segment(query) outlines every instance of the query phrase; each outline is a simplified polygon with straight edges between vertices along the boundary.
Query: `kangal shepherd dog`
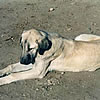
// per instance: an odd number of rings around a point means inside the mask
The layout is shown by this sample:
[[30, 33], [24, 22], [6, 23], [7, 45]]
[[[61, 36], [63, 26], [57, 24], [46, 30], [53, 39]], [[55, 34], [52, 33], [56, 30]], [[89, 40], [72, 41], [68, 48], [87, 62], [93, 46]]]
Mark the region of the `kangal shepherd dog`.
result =
[[69, 40], [60, 36], [56, 34], [51, 34], [44, 31], [37, 30], [35, 29], [30, 29], [32, 30], [25, 31], [23, 32], [20, 40], [20, 44], [22, 48], [22, 54], [19, 62], [15, 64], [10, 65], [7, 67], [1, 70], [0, 71], [0, 85], [9, 84], [9, 83], [21, 80], [39, 78], [43, 78], [49, 70], [50, 71], [54, 70], [59, 71], [70, 71], [74, 72], [87, 71], [94, 71], [99, 68], [100, 68], [100, 36], [89, 34], [82, 34], [78, 36], [73, 40]]

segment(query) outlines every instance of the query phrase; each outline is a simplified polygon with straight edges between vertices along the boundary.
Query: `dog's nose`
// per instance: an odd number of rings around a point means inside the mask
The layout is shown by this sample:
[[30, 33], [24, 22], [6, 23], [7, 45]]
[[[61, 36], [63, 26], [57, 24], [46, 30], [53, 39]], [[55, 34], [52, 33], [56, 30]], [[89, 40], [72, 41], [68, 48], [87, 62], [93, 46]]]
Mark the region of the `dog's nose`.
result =
[[31, 58], [30, 54], [25, 55], [27, 56], [22, 56], [20, 59], [20, 63], [23, 64], [27, 65], [31, 63]]

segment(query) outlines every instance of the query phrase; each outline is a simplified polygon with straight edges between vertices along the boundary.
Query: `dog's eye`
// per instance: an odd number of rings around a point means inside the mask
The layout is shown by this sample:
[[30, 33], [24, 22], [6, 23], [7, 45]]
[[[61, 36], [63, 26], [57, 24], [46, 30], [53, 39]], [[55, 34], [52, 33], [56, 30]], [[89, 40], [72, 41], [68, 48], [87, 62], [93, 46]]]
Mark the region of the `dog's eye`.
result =
[[28, 48], [28, 51], [30, 51], [34, 48]]
[[30, 44], [28, 42], [28, 51], [32, 51], [31, 50], [36, 48], [34, 47], [30, 47]]

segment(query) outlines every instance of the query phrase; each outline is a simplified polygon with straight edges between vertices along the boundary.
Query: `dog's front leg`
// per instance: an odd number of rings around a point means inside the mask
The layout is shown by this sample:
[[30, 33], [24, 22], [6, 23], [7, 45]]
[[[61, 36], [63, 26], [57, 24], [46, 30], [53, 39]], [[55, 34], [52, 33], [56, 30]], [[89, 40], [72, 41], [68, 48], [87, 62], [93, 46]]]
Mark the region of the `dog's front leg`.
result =
[[3, 77], [0, 78], [0, 85], [8, 84], [13, 82], [21, 80], [30, 79], [39, 78], [39, 72], [36, 68], [32, 68], [34, 69], [28, 71], [15, 73], [12, 73], [7, 76]]
[[27, 65], [20, 64], [20, 62], [17, 62], [19, 63], [9, 65], [5, 68], [1, 70], [0, 71], [0, 76], [8, 75], [9, 74], [13, 72], [17, 72], [24, 71], [32, 69], [33, 65], [31, 64], [27, 66]]
[[[47, 72], [48, 70], [48, 63], [43, 62], [45, 61], [40, 61], [36, 63], [35, 63], [32, 68], [31, 70], [26, 71], [22, 72], [12, 73], [7, 76], [3, 77], [0, 78], [0, 85], [8, 84], [16, 81], [28, 79], [41, 78], [43, 78]], [[28, 68], [28, 65], [27, 66]]]

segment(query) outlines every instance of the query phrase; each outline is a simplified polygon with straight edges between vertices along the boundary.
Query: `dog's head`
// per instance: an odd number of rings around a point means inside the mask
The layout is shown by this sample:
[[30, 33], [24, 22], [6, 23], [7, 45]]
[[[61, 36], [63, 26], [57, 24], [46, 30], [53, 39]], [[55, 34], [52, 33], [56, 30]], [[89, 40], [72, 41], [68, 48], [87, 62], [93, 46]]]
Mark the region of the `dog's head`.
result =
[[20, 40], [20, 44], [22, 49], [22, 55], [20, 59], [20, 63], [23, 64], [27, 65], [31, 63], [34, 64], [35, 60], [35, 58], [36, 58], [38, 53], [41, 55], [43, 55], [45, 51], [50, 49], [52, 45], [52, 43], [48, 38], [48, 37], [47, 33], [43, 32], [44, 31], [40, 31], [33, 29], [26, 31], [23, 32]]

